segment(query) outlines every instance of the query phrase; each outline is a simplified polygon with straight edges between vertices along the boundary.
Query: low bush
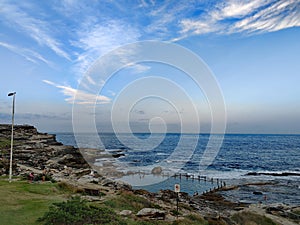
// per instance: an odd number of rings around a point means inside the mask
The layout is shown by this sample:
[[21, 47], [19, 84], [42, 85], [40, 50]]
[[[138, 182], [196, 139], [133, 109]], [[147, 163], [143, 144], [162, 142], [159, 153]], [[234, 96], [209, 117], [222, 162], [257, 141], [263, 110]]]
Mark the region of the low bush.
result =
[[39, 222], [43, 222], [46, 225], [74, 225], [95, 224], [109, 224], [113, 225], [122, 224], [127, 224], [121, 221], [114, 211], [106, 207], [101, 206], [89, 205], [86, 201], [82, 200], [78, 196], [72, 198], [66, 202], [54, 203], [50, 206], [49, 211], [44, 214], [44, 216], [38, 219]]
[[242, 213], [238, 213], [233, 216], [232, 215], [232, 220], [233, 220], [239, 224], [246, 224], [250, 222], [261, 225], [275, 225], [277, 224], [270, 219], [264, 216], [259, 215], [254, 213], [248, 212], [240, 212]]
[[111, 208], [121, 210], [132, 210], [133, 212], [137, 212], [143, 208], [160, 208], [159, 206], [152, 203], [147, 199], [143, 197], [135, 195], [135, 194], [128, 192], [124, 192], [114, 198], [112, 198], [104, 202], [105, 205]]
[[61, 190], [72, 193], [82, 193], [85, 191], [81, 188], [79, 188], [66, 182], [60, 181], [62, 182], [58, 182], [58, 186]]

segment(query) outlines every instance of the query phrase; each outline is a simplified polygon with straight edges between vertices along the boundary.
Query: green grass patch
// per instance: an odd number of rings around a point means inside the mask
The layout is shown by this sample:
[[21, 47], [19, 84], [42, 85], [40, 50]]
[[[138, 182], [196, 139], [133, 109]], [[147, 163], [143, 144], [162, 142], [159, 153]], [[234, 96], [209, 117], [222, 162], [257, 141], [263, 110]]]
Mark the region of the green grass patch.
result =
[[259, 215], [254, 213], [248, 212], [240, 212], [242, 213], [238, 213], [232, 216], [232, 220], [239, 224], [251, 224], [249, 223], [251, 220], [252, 224], [267, 225], [275, 225], [277, 224], [270, 219], [264, 216]]
[[294, 211], [293, 212], [293, 213], [300, 216], [300, 210], [296, 210]]
[[122, 210], [130, 210], [136, 213], [137, 212], [143, 208], [160, 208], [159, 206], [152, 203], [147, 199], [136, 195], [130, 192], [122, 192], [121, 194], [114, 197], [104, 202], [105, 205], [113, 209]]
[[0, 208], [0, 212], [1, 224], [20, 225], [28, 225], [41, 224], [36, 222], [38, 218], [42, 216], [48, 209], [52, 203], [62, 201], [65, 197], [62, 192], [60, 192], [56, 184], [46, 182], [44, 183], [29, 183], [25, 181], [14, 181], [10, 183], [2, 178], [0, 181], [0, 197], [1, 201]]
[[206, 225], [210, 224], [199, 215], [195, 214], [190, 214], [188, 215], [183, 219], [178, 220], [173, 222], [172, 225]]
[[9, 148], [11, 145], [11, 140], [9, 139], [4, 138], [0, 138], [0, 149]]

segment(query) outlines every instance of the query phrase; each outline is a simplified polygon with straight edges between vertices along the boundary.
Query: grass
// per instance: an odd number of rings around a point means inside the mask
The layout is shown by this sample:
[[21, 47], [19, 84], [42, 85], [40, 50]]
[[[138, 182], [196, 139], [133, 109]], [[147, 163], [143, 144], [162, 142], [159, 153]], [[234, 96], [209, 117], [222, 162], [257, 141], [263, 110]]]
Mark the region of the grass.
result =
[[233, 216], [232, 219], [239, 224], [243, 224], [248, 225], [252, 224], [267, 225], [275, 225], [277, 224], [270, 219], [264, 216], [263, 216], [249, 212], [240, 212], [242, 213], [238, 213]]
[[[30, 183], [20, 180], [9, 183], [7, 177], [0, 177], [0, 197], [1, 201], [0, 208], [0, 225], [4, 225], [8, 224], [13, 225], [41, 225], [42, 223], [36, 221], [40, 218], [44, 216], [46, 212], [49, 212], [49, 208], [53, 207], [53, 203], [58, 203], [65, 202], [74, 192], [74, 190], [63, 184], [46, 182], [42, 183]], [[122, 192], [119, 194], [107, 197], [107, 199], [102, 203], [91, 203], [91, 207], [95, 207], [106, 215], [112, 216], [118, 220], [115, 220], [123, 223], [121, 224], [134, 225], [199, 225], [228, 224], [223, 220], [215, 221], [211, 220], [207, 221], [203, 219], [200, 215], [191, 213], [178, 220], [172, 222], [151, 220], [147, 221], [131, 216], [124, 218], [118, 216], [117, 213], [125, 209], [130, 210], [135, 214], [141, 209], [147, 207], [156, 208], [160, 208], [160, 206], [154, 204], [144, 197], [138, 196], [130, 192]], [[248, 212], [242, 212], [234, 215], [230, 220], [234, 221], [238, 224], [245, 224], [276, 225], [273, 221], [263, 216]], [[76, 189], [75, 193], [79, 193]]]
[[189, 214], [191, 215], [187, 215], [183, 220], [175, 221], [171, 224], [174, 225], [178, 225], [176, 224], [181, 225], [206, 225], [210, 224], [201, 217], [201, 216], [194, 214]]
[[26, 181], [14, 181], [10, 183], [2, 177], [0, 180], [0, 197], [1, 201], [0, 208], [0, 224], [21, 225], [31, 225], [40, 224], [36, 222], [38, 218], [42, 216], [48, 209], [51, 204], [55, 202], [59, 202], [67, 198], [64, 191], [60, 190], [57, 184], [53, 183], [29, 183]]
[[300, 210], [296, 210], [294, 211], [293, 212], [293, 213], [300, 216]]
[[126, 210], [130, 210], [136, 213], [143, 208], [161, 208], [157, 205], [155, 205], [145, 198], [138, 196], [130, 192], [123, 192], [119, 195], [116, 195], [116, 196], [104, 202], [105, 205], [111, 208], [119, 211]]
[[0, 138], [0, 149], [9, 148], [11, 145], [11, 140], [6, 138]]

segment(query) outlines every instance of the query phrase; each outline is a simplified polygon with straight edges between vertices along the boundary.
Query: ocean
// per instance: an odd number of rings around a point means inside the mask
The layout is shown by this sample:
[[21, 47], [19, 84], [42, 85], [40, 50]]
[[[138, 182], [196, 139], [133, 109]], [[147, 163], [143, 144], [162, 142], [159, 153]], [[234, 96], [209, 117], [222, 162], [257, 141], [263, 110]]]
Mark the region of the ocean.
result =
[[[203, 192], [213, 188], [221, 183], [210, 182], [211, 178], [219, 182], [225, 182], [232, 184], [241, 182], [278, 181], [278, 189], [282, 191], [283, 187], [293, 187], [285, 192], [291, 192], [289, 203], [300, 203], [300, 135], [250, 134], [225, 134], [224, 136], [216, 135], [217, 138], [224, 138], [219, 151], [212, 155], [211, 164], [204, 167], [200, 163], [205, 151], [209, 148], [211, 135], [207, 134], [149, 134], [145, 133], [129, 134], [116, 134], [105, 133], [96, 135], [88, 134], [80, 134], [76, 141], [73, 133], [57, 133], [57, 140], [66, 145], [71, 145], [79, 147], [95, 148], [104, 149], [108, 152], [122, 154], [122, 157], [116, 159], [116, 163], [120, 165], [121, 170], [128, 171], [138, 171], [142, 173], [125, 177], [124, 180], [132, 184], [137, 188], [142, 188], [151, 191], [157, 191], [160, 189], [173, 189], [175, 183], [179, 183], [182, 190], [190, 194], [197, 192]], [[155, 176], [151, 175], [151, 168], [160, 166], [168, 171], [162, 176]], [[187, 174], [189, 178], [169, 178], [176, 173]], [[206, 181], [189, 179], [193, 176], [195, 177], [202, 176], [208, 177]], [[100, 138], [101, 144], [94, 142], [95, 138]], [[288, 197], [284, 194], [281, 199], [287, 201]], [[229, 192], [228, 197], [234, 198]]]

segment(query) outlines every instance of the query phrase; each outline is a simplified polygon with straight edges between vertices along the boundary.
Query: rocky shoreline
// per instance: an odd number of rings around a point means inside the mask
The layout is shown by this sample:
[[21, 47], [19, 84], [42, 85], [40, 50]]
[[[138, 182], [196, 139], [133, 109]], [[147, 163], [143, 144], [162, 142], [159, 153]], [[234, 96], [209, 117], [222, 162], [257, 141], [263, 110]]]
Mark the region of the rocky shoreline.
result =
[[[57, 182], [61, 182], [73, 188], [86, 193], [85, 198], [91, 201], [101, 201], [102, 197], [98, 194], [104, 191], [109, 194], [114, 195], [119, 192], [132, 193], [147, 199], [161, 207], [159, 211], [156, 209], [144, 209], [137, 213], [136, 217], [148, 219], [162, 219], [171, 221], [177, 219], [169, 213], [174, 210], [177, 199], [176, 193], [170, 190], [162, 190], [157, 193], [153, 193], [143, 190], [134, 190], [128, 184], [106, 178], [105, 174], [110, 174], [115, 173], [115, 177], [121, 174], [108, 162], [105, 166], [94, 168], [89, 165], [94, 165], [96, 157], [114, 158], [114, 156], [97, 149], [79, 149], [72, 146], [66, 146], [56, 140], [55, 134], [39, 133], [35, 127], [28, 125], [16, 125], [14, 131], [13, 176], [25, 176], [32, 171], [37, 175], [42, 175], [46, 173], [50, 177]], [[199, 214], [208, 220], [218, 221], [215, 224], [235, 224], [229, 219], [236, 213], [245, 211], [246, 212], [250, 211], [270, 218], [279, 224], [300, 224], [300, 218], [295, 212], [300, 210], [300, 206], [289, 206], [281, 204], [272, 205], [259, 203], [257, 204], [248, 204], [237, 201], [233, 202], [228, 200], [221, 195], [219, 191], [227, 191], [240, 188], [237, 184], [236, 186], [224, 187], [217, 191], [212, 191], [201, 195], [191, 196], [185, 193], [179, 193], [179, 199], [181, 216], [193, 213]], [[8, 174], [9, 166], [9, 161], [11, 126], [10, 124], [0, 124], [0, 139], [1, 143], [0, 160], [0, 175], [4, 175]], [[120, 215], [127, 216], [132, 213], [128, 210], [120, 213]], [[94, 173], [95, 170], [100, 173]], [[243, 184], [246, 185], [254, 185], [252, 184]]]
[[[38, 132], [34, 126], [28, 125], [16, 125], [14, 128], [13, 164], [13, 176], [23, 176], [33, 171], [37, 176], [46, 173], [56, 181], [66, 181], [73, 183], [85, 175], [89, 175], [93, 169], [86, 160], [87, 160], [93, 163], [98, 154], [102, 152], [97, 149], [79, 149], [72, 146], [68, 146], [56, 141], [56, 138], [54, 134], [42, 133]], [[9, 168], [10, 141], [11, 129], [11, 124], [0, 124], [0, 141], [5, 144], [1, 147], [0, 158], [0, 175], [8, 174]], [[104, 157], [113, 157], [108, 155]], [[104, 176], [101, 177], [105, 180]]]

